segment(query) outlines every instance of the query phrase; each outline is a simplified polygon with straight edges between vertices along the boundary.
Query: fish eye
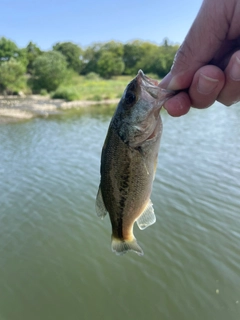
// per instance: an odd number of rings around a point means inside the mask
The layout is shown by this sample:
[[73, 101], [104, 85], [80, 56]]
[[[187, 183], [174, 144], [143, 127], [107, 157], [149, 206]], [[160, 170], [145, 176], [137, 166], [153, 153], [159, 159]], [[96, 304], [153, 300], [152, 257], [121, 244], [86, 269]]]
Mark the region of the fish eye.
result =
[[130, 91], [129, 90], [126, 94], [125, 99], [125, 103], [129, 106], [133, 104], [135, 102], [136, 98], [136, 97], [134, 93]]

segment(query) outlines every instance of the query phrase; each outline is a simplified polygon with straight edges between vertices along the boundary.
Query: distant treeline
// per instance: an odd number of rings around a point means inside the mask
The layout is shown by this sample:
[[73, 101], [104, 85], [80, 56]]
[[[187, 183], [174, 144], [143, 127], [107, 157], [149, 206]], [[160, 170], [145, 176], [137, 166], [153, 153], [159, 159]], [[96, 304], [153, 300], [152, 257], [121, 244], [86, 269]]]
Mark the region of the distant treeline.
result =
[[118, 42], [112, 41], [105, 43], [96, 43], [84, 49], [74, 43], [68, 42], [58, 43], [54, 45], [50, 51], [43, 51], [35, 44], [31, 42], [24, 48], [20, 48], [11, 40], [2, 37], [0, 40], [0, 93], [14, 93], [22, 90], [37, 93], [44, 89], [49, 92], [56, 90], [60, 84], [73, 74], [85, 75], [96, 74], [103, 78], [109, 78], [120, 75], [135, 75], [139, 69], [143, 69], [146, 74], [154, 74], [160, 78], [164, 77], [169, 71], [178, 47], [177, 45], [170, 45], [166, 39], [162, 45], [158, 45], [143, 41], [136, 40], [125, 44]]

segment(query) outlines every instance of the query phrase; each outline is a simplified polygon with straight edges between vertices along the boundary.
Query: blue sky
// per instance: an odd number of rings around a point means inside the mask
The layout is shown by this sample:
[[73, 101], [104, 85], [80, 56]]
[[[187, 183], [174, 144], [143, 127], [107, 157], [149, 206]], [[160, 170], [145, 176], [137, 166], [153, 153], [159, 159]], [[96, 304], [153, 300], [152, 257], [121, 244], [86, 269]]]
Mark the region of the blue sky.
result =
[[0, 0], [0, 35], [12, 40], [20, 47], [25, 47], [29, 41], [33, 41], [43, 50], [49, 50], [57, 42], [71, 41], [85, 47], [95, 42], [104, 42], [112, 40], [124, 42], [139, 39], [158, 43], [162, 43], [164, 38], [168, 38], [171, 42], [180, 44], [184, 39], [201, 5], [202, 0], [120, 0], [104, 0], [100, 1], [84, 0], [40, 0]]

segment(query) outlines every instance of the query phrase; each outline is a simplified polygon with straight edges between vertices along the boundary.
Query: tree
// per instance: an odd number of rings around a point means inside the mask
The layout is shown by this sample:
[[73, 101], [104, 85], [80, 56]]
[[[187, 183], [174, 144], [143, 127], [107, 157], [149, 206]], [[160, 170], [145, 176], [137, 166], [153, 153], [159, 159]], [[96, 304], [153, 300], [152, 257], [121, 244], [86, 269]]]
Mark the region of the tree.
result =
[[0, 39], [0, 63], [4, 62], [5, 61], [9, 60], [12, 58], [18, 58], [19, 54], [19, 50], [16, 44], [10, 40], [7, 39], [3, 37], [1, 38]]
[[103, 43], [100, 47], [100, 52], [107, 51], [113, 53], [115, 57], [119, 57], [122, 58], [124, 53], [124, 47], [122, 43], [113, 41], [111, 41], [109, 42]]
[[110, 78], [111, 76], [118, 75], [122, 74], [122, 73], [124, 69], [124, 63], [121, 58], [122, 57], [117, 57], [114, 53], [107, 51], [103, 51], [97, 63], [97, 70], [100, 75], [101, 76], [105, 78]]
[[3, 61], [0, 65], [0, 91], [6, 93], [13, 93], [13, 92], [21, 90], [24, 86], [24, 77], [23, 77], [26, 70], [25, 66], [19, 61], [13, 58], [11, 58], [11, 59]]
[[25, 50], [26, 51], [27, 63], [27, 72], [31, 74], [32, 72], [33, 67], [33, 63], [38, 56], [42, 54], [42, 52], [33, 42], [29, 42]]
[[169, 45], [167, 40], [165, 38], [164, 45], [160, 47], [161, 50], [165, 60], [165, 72], [164, 76], [169, 72], [173, 62], [174, 58], [179, 47], [178, 45]]
[[[91, 72], [95, 72], [101, 73], [101, 75], [105, 74], [104, 77], [109, 77], [116, 74], [121, 74], [124, 69], [124, 65], [123, 58], [124, 49], [123, 44], [115, 41], [112, 41], [104, 43], [96, 43], [86, 49], [83, 54], [83, 65], [82, 74], [87, 74]], [[106, 59], [106, 52], [109, 53], [109, 57], [111, 60], [104, 69], [103, 63]], [[114, 60], [116, 64], [115, 71], [113, 65], [111, 68], [110, 63], [112, 66], [112, 60]], [[106, 72], [107, 69], [114, 71]]]
[[1, 38], [0, 39], [0, 63], [7, 61], [13, 58], [18, 61], [20, 61], [25, 67], [27, 64], [27, 60], [26, 53], [25, 49], [19, 49], [15, 43], [14, 42], [3, 37]]
[[83, 53], [83, 63], [82, 74], [87, 74], [91, 72], [97, 72], [97, 63], [100, 56], [100, 49], [102, 45], [101, 43], [94, 43], [94, 44], [88, 47]]
[[124, 45], [124, 53], [123, 60], [125, 64], [125, 68], [124, 73], [127, 74], [132, 75], [136, 74], [139, 69], [143, 69], [144, 73], [153, 73], [161, 77], [165, 76], [169, 71], [171, 67], [174, 57], [179, 46], [171, 46], [166, 38], [161, 46], [159, 46], [153, 43], [147, 42], [135, 41], [128, 43]]
[[53, 46], [53, 50], [57, 51], [63, 54], [63, 56], [65, 56], [68, 66], [68, 68], [70, 68], [75, 71], [75, 72], [80, 73], [82, 69], [82, 62], [81, 58], [82, 54], [83, 53], [81, 48], [77, 45], [73, 43], [69, 42], [65, 42], [61, 43], [57, 43], [57, 44]]
[[50, 51], [44, 53], [36, 58], [33, 64], [33, 72], [32, 70], [33, 78], [33, 90], [38, 91], [41, 89], [46, 89], [47, 91], [51, 91], [56, 90], [59, 85], [63, 82], [66, 76], [67, 72], [67, 63], [65, 58], [60, 52], [54, 51]]
[[125, 68], [124, 73], [128, 75], [134, 75], [136, 74], [138, 70], [138, 66], [137, 65], [138, 63], [141, 59], [144, 53], [143, 52], [143, 47], [142, 49], [143, 42], [137, 40], [132, 42], [131, 42], [124, 45], [124, 51], [123, 60], [125, 64]]
[[141, 57], [136, 64], [136, 69], [142, 69], [146, 73], [153, 73], [158, 74], [158, 72], [159, 62], [161, 67], [162, 67], [162, 60], [159, 56], [159, 46], [155, 44], [148, 42], [143, 42], [141, 45], [141, 53], [142, 53]]

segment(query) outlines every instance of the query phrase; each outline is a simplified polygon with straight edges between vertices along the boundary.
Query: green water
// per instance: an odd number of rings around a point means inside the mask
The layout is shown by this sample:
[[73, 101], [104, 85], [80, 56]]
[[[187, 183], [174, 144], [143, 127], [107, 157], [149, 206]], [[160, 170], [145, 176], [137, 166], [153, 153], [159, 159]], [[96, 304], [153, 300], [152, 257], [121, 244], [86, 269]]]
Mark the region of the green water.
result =
[[0, 320], [73, 320], [77, 319], [152, 320], [240, 320], [240, 105], [227, 108], [217, 104], [206, 110], [193, 110], [185, 117], [174, 119], [163, 112], [164, 131], [161, 143], [158, 167], [152, 195], [157, 221], [154, 225], [143, 231], [134, 228], [135, 235], [144, 251], [143, 258], [131, 253], [119, 257], [112, 254], [110, 247], [110, 225], [108, 217], [101, 221], [95, 214], [95, 198], [99, 181], [99, 163], [101, 148], [113, 109], [101, 107], [88, 109], [84, 111], [70, 111], [60, 115], [47, 118], [38, 118], [23, 122], [0, 125]]

